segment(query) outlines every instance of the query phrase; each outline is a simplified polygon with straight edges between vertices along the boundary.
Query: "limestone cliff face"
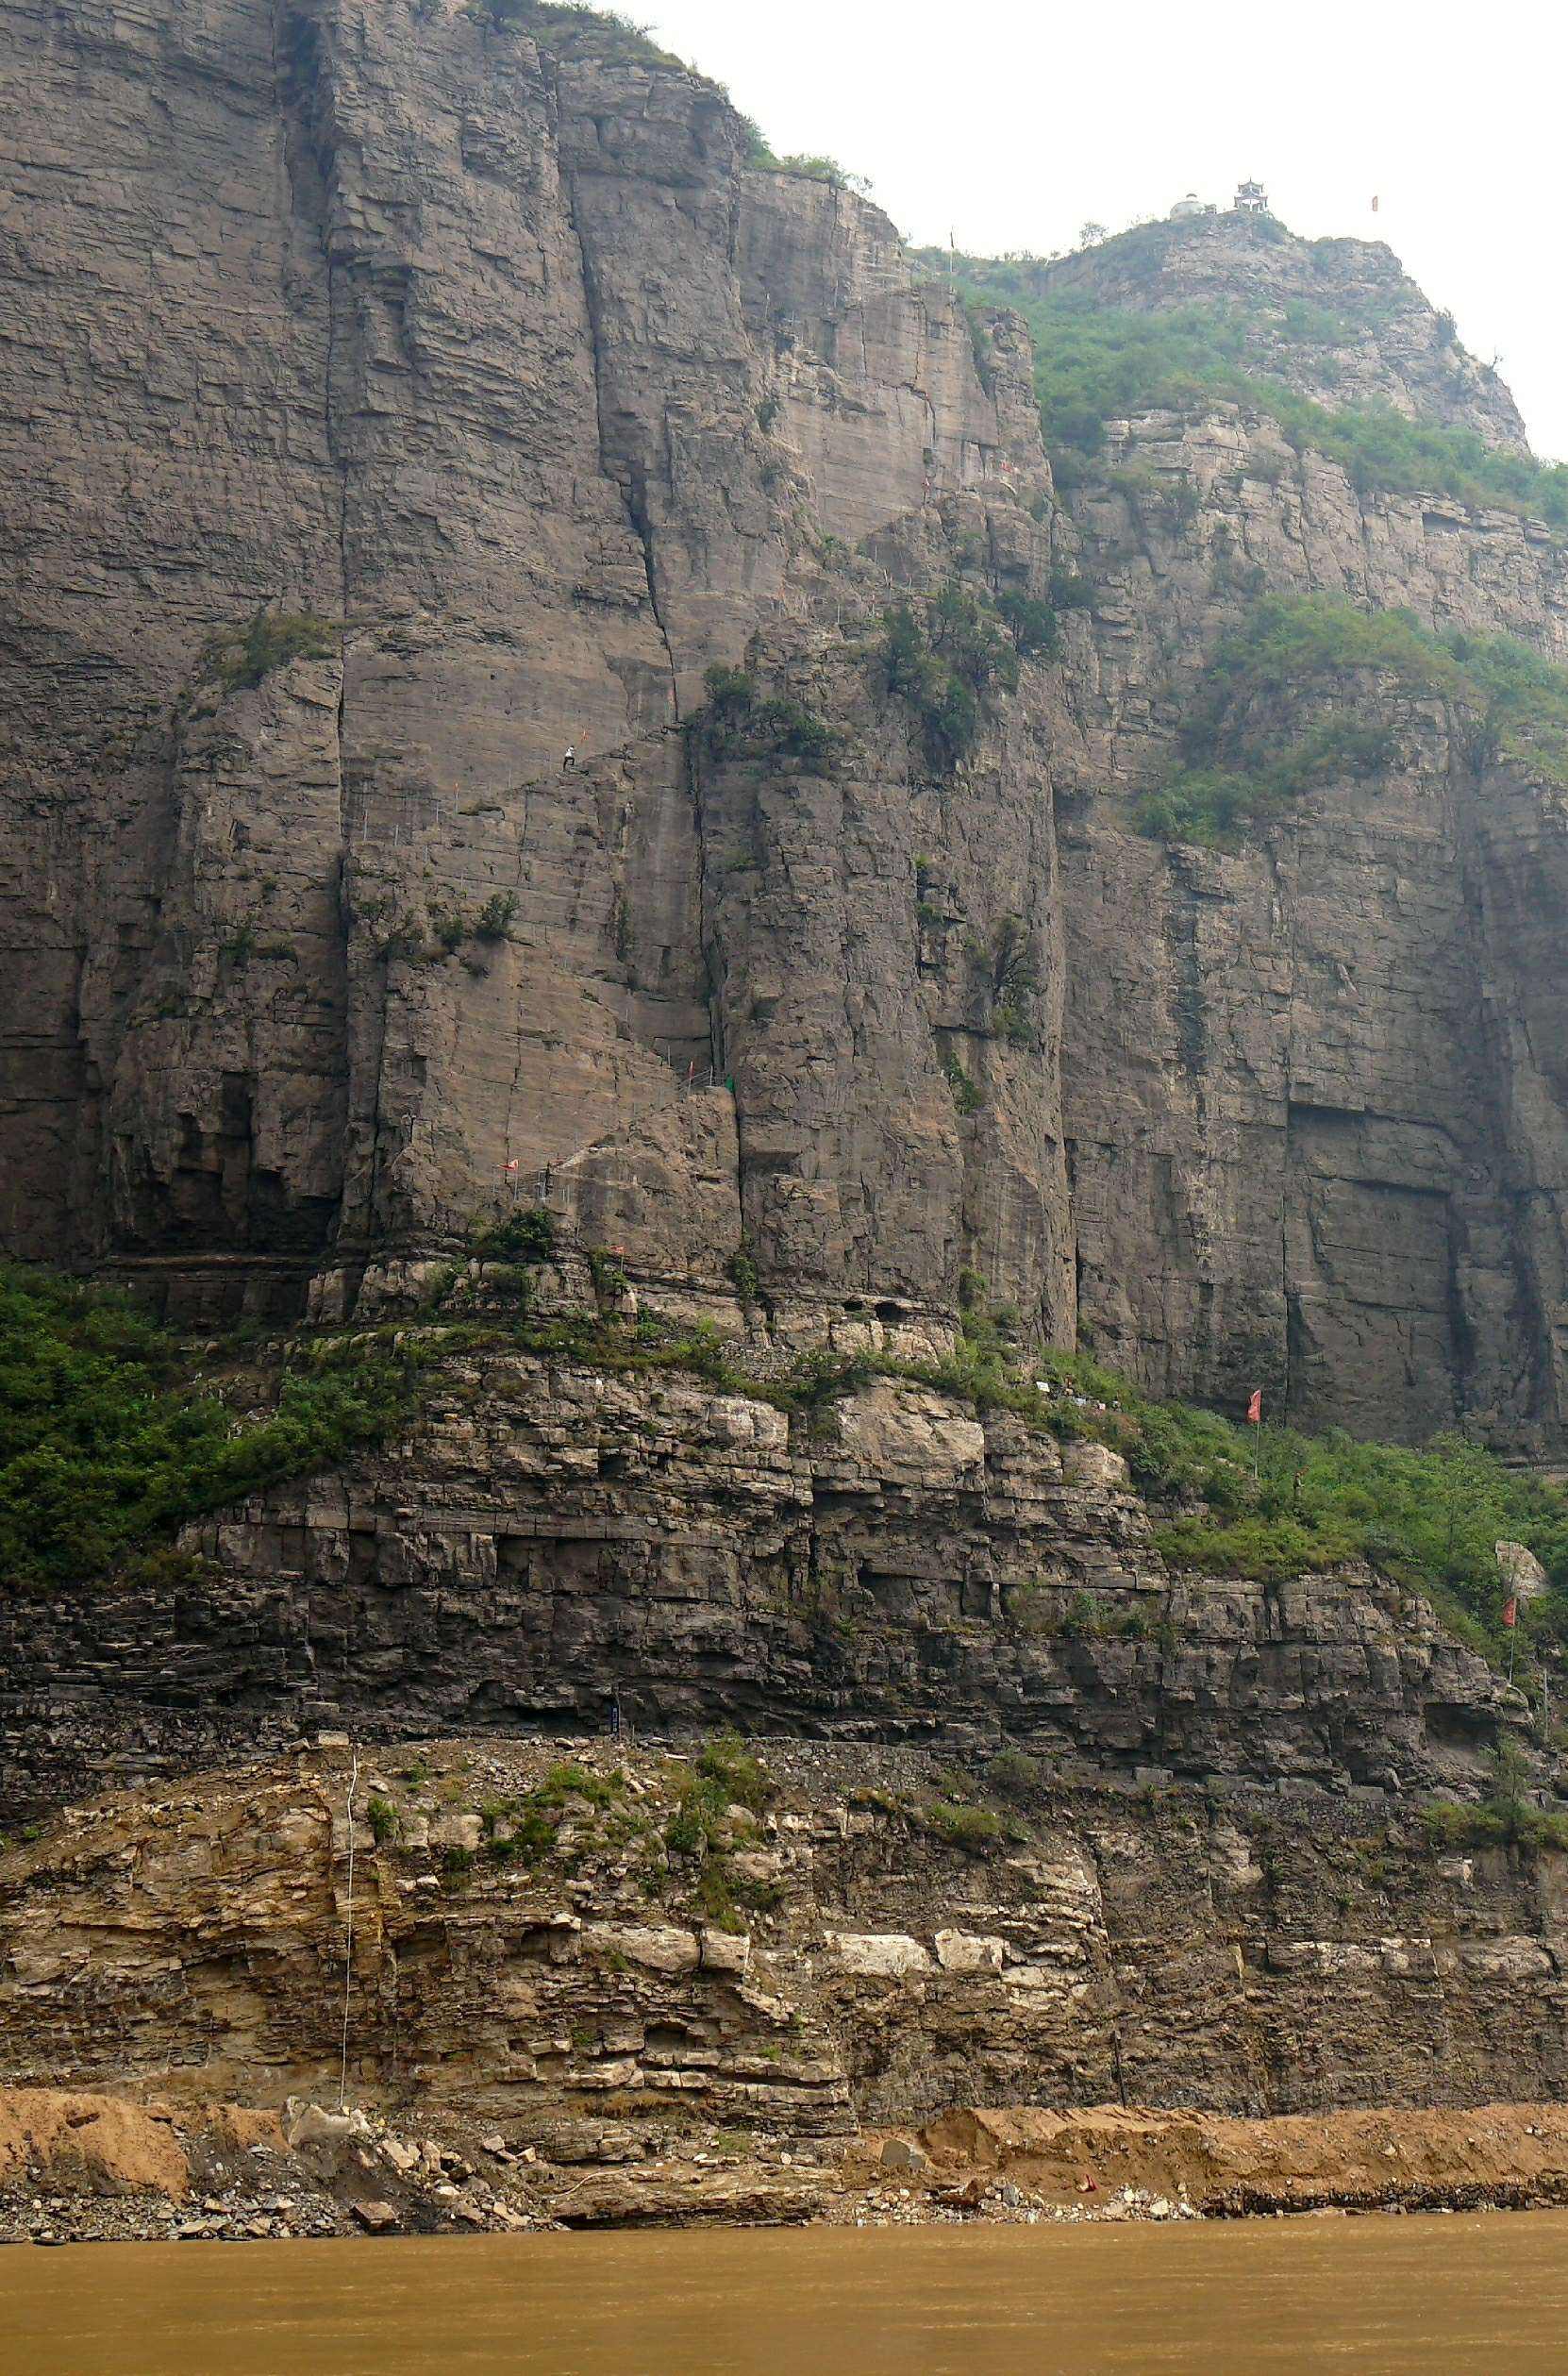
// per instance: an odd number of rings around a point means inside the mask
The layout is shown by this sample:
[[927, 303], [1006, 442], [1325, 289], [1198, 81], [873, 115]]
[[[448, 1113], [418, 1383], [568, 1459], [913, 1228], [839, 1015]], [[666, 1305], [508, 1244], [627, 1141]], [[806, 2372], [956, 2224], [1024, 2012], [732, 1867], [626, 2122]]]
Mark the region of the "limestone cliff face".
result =
[[[475, 2111], [561, 2164], [634, 2166], [717, 2125], [807, 2140], [973, 2103], [1194, 2104], [1243, 2114], [1560, 2097], [1563, 2087], [1563, 1899], [1558, 1858], [1439, 1857], [1410, 1819], [1328, 1795], [1033, 1793], [960, 1839], [942, 1835], [939, 1769], [928, 1756], [885, 1749], [770, 1749], [771, 1800], [753, 1816], [732, 1808], [703, 1904], [697, 1864], [663, 1840], [687, 1767], [656, 1753], [586, 1755], [601, 1803], [566, 1794], [542, 1839], [513, 1847], [553, 1764], [540, 1749], [476, 1739], [359, 1765], [351, 1874], [347, 1754], [316, 1751], [76, 1809], [0, 1860], [0, 2079], [20, 2083], [120, 2084], [180, 2102], [228, 2088], [262, 2104], [337, 2088], [346, 1994], [348, 2085], [355, 2102]], [[715, 1872], [736, 1895], [726, 1921], [712, 1918]]]
[[185, 1531], [182, 1554], [96, 1588], [0, 1602], [0, 1813], [18, 1814], [120, 1779], [290, 1743], [324, 1725], [379, 1739], [458, 1731], [598, 1731], [615, 1695], [637, 1726], [677, 1735], [720, 1727], [832, 1739], [940, 1742], [976, 1764], [1003, 1745], [1023, 1746], [1059, 1778], [1244, 1782], [1362, 1796], [1485, 1784], [1495, 1740], [1520, 1722], [1521, 1703], [1480, 1657], [1448, 1637], [1426, 1603], [1361, 1567], [1271, 1584], [1168, 1573], [1121, 1456], [1093, 1442], [1059, 1447], [1004, 1411], [982, 1421], [929, 1388], [881, 1380], [813, 1420], [692, 1379], [614, 1377], [584, 1363], [498, 1351], [452, 1359], [409, 1438], [333, 1475], [275, 1489]]
[[[1234, 407], [1126, 424], [1139, 469], [1055, 497], [1013, 317], [976, 334], [945, 287], [925, 285], [876, 210], [829, 186], [745, 166], [741, 125], [713, 87], [609, 32], [342, 0], [163, 0], [141, 17], [80, 1], [0, 18], [30, 110], [10, 127], [0, 430], [16, 495], [0, 526], [12, 595], [0, 633], [8, 1001], [0, 1173], [7, 1246], [158, 1280], [177, 1311], [343, 1312], [404, 1259], [451, 1249], [514, 1196], [542, 1199], [643, 1279], [712, 1290], [743, 1243], [784, 1330], [949, 1321], [966, 1264], [1058, 1342], [1087, 1321], [1101, 1347], [1161, 1386], [1225, 1397], [1261, 1382], [1297, 1414], [1409, 1436], [1460, 1414], [1510, 1442], [1559, 1440], [1562, 1416], [1561, 795], [1511, 768], [1475, 769], [1435, 715], [1408, 719], [1396, 772], [1315, 794], [1253, 855], [1170, 853], [1127, 832], [1125, 799], [1169, 761], [1185, 690], [1248, 589], [1325, 589], [1563, 650], [1568, 580], [1559, 542], [1528, 521], [1412, 498], [1372, 498]], [[1258, 247], [1204, 226], [1162, 258], [1151, 304], [1233, 287], [1262, 319], [1304, 293], [1361, 314], [1349, 384], [1518, 442], [1507, 394], [1447, 343], [1383, 250]], [[1054, 567], [1093, 581], [1058, 658], [1026, 657], [959, 764], [940, 764], [876, 657], [884, 612], [945, 586], [1043, 597]], [[824, 723], [831, 753], [687, 732], [715, 661]], [[267, 672], [235, 667], [233, 639], [260, 608], [328, 623]], [[1027, 1014], [998, 1006], [994, 953], [1011, 933], [1024, 956]]]
[[[1558, 1435], [1563, 1420], [1561, 1094], [1553, 1077], [1563, 981], [1543, 936], [1568, 895], [1568, 812], [1557, 785], [1477, 754], [1435, 706], [1380, 694], [1396, 764], [1306, 796], [1255, 851], [1234, 857], [1154, 844], [1127, 833], [1125, 787], [1159, 781], [1193, 667], [1233, 611], [1238, 575], [1276, 591], [1326, 592], [1377, 607], [1407, 607], [1428, 627], [1510, 632], [1558, 657], [1568, 651], [1562, 545], [1544, 527], [1499, 511], [1475, 515], [1441, 499], [1359, 497], [1336, 464], [1292, 452], [1270, 425], [1223, 406], [1197, 419], [1159, 413], [1127, 426], [1110, 466], [1136, 454], [1138, 491], [1090, 486], [1072, 499], [1101, 594], [1076, 695], [1085, 741], [1076, 766], [1058, 759], [1059, 846], [1068, 946], [1064, 1073], [1080, 1265], [1078, 1314], [1103, 1348], [1173, 1390], [1235, 1398], [1249, 1377], [1306, 1420], [1421, 1436], [1469, 1415], [1508, 1442]], [[1196, 492], [1178, 522], [1171, 492]]]
[[[238, 8], [169, 9], [151, 32], [83, 17], [10, 20], [38, 110], [11, 169], [27, 206], [8, 415], [28, 494], [11, 520], [17, 599], [6, 660], [13, 730], [10, 942], [21, 970], [6, 1171], [14, 1247], [170, 1267], [182, 1286], [241, 1261], [253, 1309], [271, 1272], [285, 1310], [311, 1274], [394, 1244], [459, 1234], [518, 1182], [564, 1164], [561, 1194], [640, 1266], [716, 1276], [745, 1230], [783, 1280], [950, 1298], [976, 1173], [1036, 1299], [1070, 1328], [1065, 1184], [1054, 1065], [1017, 1066], [984, 1129], [959, 1132], [915, 954], [909, 768], [842, 649], [891, 580], [854, 548], [892, 533], [904, 573], [927, 567], [950, 502], [1026, 582], [1046, 566], [1049, 538], [1022, 499], [1046, 483], [1020, 344], [982, 388], [961, 309], [912, 285], [889, 226], [859, 202], [812, 183], [741, 171], [739, 122], [709, 86], [679, 72], [400, 8]], [[765, 628], [783, 669], [859, 715], [864, 736], [829, 782], [744, 769], [692, 780], [679, 727], [712, 660], [736, 661]], [[1049, 799], [1028, 706], [950, 820], [952, 878], [981, 915], [1029, 897], [1051, 936]], [[337, 621], [334, 647], [229, 692], [205, 669], [204, 646], [262, 604]], [[759, 881], [737, 875], [740, 835], [756, 846]]]

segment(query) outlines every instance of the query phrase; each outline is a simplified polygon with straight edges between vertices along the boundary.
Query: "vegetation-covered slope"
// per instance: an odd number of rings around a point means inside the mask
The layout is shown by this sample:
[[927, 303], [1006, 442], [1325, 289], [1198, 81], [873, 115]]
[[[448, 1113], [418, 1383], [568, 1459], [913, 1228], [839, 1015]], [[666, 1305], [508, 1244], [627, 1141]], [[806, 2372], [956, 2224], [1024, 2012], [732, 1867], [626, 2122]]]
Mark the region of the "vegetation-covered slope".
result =
[[[1411, 419], [1386, 402], [1317, 403], [1259, 364], [1245, 310], [1237, 304], [1191, 304], [1144, 312], [1077, 291], [1043, 292], [1028, 262], [959, 258], [958, 279], [967, 298], [980, 306], [1009, 305], [1024, 315], [1032, 335], [1043, 427], [1059, 480], [1069, 486], [1102, 446], [1108, 421], [1140, 411], [1214, 399], [1242, 403], [1273, 418], [1297, 451], [1311, 449], [1344, 465], [1359, 493], [1438, 494], [1476, 506], [1496, 506], [1568, 526], [1568, 467], [1489, 447], [1474, 430], [1434, 418]], [[1357, 327], [1317, 309], [1286, 306], [1274, 327], [1278, 345], [1321, 349]]]
[[31, 1271], [0, 1275], [0, 1573], [10, 1585], [83, 1582], [171, 1533], [186, 1520], [284, 1476], [337, 1466], [410, 1420], [442, 1354], [501, 1342], [626, 1375], [652, 1368], [686, 1370], [726, 1394], [745, 1393], [794, 1413], [809, 1429], [834, 1401], [880, 1373], [932, 1386], [981, 1411], [1002, 1408], [1060, 1439], [1097, 1438], [1121, 1449], [1158, 1514], [1157, 1541], [1173, 1566], [1270, 1581], [1361, 1558], [1430, 1596], [1474, 1645], [1496, 1656], [1503, 1596], [1493, 1547], [1500, 1537], [1526, 1543], [1546, 1564], [1554, 1589], [1529, 1615], [1534, 1631], [1568, 1638], [1568, 1498], [1456, 1436], [1417, 1450], [1272, 1427], [1250, 1429], [1190, 1405], [1157, 1402], [1085, 1358], [1048, 1353], [1025, 1364], [1012, 1347], [1010, 1315], [986, 1305], [977, 1281], [953, 1356], [937, 1364], [805, 1355], [788, 1374], [759, 1383], [714, 1335], [596, 1313], [532, 1319], [514, 1273], [512, 1314], [464, 1322], [430, 1314], [426, 1325], [232, 1350], [216, 1364], [220, 1392], [192, 1352], [124, 1296]]
[[[1299, 795], [1336, 778], [1374, 775], [1395, 760], [1397, 739], [1390, 723], [1386, 691], [1440, 699], [1476, 764], [1510, 761], [1560, 787], [1568, 788], [1568, 674], [1510, 636], [1431, 635], [1405, 612], [1367, 612], [1338, 597], [1308, 595], [1270, 597], [1256, 604], [1216, 645], [1181, 728], [1179, 767], [1136, 804], [1135, 822], [1151, 838], [1227, 848], [1283, 813]], [[1303, 704], [1319, 711], [1303, 724]]]

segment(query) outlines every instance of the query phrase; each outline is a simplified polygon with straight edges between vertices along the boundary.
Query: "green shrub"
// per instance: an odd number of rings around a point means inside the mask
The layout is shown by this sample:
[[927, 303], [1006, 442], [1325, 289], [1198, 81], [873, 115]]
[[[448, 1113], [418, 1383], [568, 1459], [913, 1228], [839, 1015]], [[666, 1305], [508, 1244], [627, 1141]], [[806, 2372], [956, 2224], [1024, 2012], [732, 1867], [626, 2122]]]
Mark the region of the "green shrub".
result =
[[757, 704], [752, 712], [754, 726], [774, 751], [800, 760], [804, 764], [820, 772], [829, 769], [838, 746], [838, 737], [825, 720], [798, 700], [789, 696], [776, 696]]
[[311, 612], [275, 613], [260, 607], [243, 628], [226, 630], [212, 639], [203, 654], [203, 674], [217, 679], [230, 693], [259, 686], [266, 676], [295, 658], [325, 659], [336, 656], [339, 631], [333, 623]]
[[551, 1261], [557, 1249], [557, 1226], [554, 1213], [547, 1207], [533, 1207], [509, 1213], [483, 1230], [475, 1242], [475, 1251], [487, 1259], [494, 1257], [536, 1264]]
[[626, 1294], [629, 1285], [627, 1275], [619, 1257], [601, 1248], [590, 1248], [585, 1254], [596, 1299], [618, 1298]]
[[510, 935], [510, 929], [519, 906], [519, 894], [510, 890], [493, 894], [480, 910], [474, 928], [477, 938], [491, 942], [506, 941]]
[[1018, 651], [1026, 656], [1054, 657], [1060, 649], [1060, 631], [1056, 611], [1046, 602], [1009, 589], [997, 595], [996, 611], [1012, 636]]
[[705, 673], [705, 685], [709, 697], [708, 709], [717, 716], [731, 717], [742, 715], [750, 711], [757, 697], [756, 679], [745, 671], [719, 663], [709, 664]]
[[1014, 1043], [1026, 1044], [1035, 1039], [1034, 1007], [1043, 984], [1032, 939], [1021, 917], [1009, 912], [997, 919], [987, 942], [971, 944], [970, 955], [981, 972], [991, 1022], [998, 1036]]
[[989, 1785], [1002, 1796], [1026, 1801], [1039, 1791], [1042, 1782], [1041, 1770], [1036, 1761], [1021, 1749], [1009, 1746], [996, 1752], [988, 1762], [984, 1769], [984, 1777]]
[[942, 773], [950, 773], [972, 748], [979, 729], [982, 698], [994, 689], [1010, 690], [1019, 682], [1018, 651], [994, 611], [954, 582], [948, 584], [918, 612], [908, 601], [885, 613], [879, 660], [886, 691], [903, 699], [919, 719], [927, 761]]
[[285, 1476], [329, 1468], [404, 1424], [417, 1406], [428, 1357], [415, 1346], [394, 1348], [376, 1335], [328, 1343], [281, 1373], [272, 1409], [242, 1419], [202, 1385], [177, 1342], [125, 1296], [15, 1267], [0, 1269], [0, 1578], [13, 1584], [71, 1583], [99, 1575], [136, 1549], [196, 1516]]
[[871, 1357], [863, 1352], [841, 1355], [821, 1348], [804, 1353], [779, 1384], [778, 1391], [789, 1405], [810, 1415], [820, 1415], [838, 1400], [863, 1388], [875, 1373]]
[[683, 60], [659, 46], [631, 17], [620, 11], [589, 7], [584, 0], [470, 0], [467, 13], [498, 32], [528, 32], [545, 47], [566, 57], [598, 58], [612, 62], [683, 67]]
[[759, 1302], [760, 1281], [758, 1264], [748, 1246], [743, 1242], [726, 1260], [726, 1272], [743, 1307], [749, 1310]]
[[779, 157], [773, 154], [758, 137], [760, 152], [754, 152], [747, 161], [792, 176], [825, 182], [835, 188], [864, 193], [871, 188], [865, 177], [847, 171], [829, 156], [800, 153]]
[[916, 1821], [930, 1836], [968, 1853], [980, 1853], [1004, 1837], [1004, 1825], [993, 1810], [977, 1805], [935, 1799], [912, 1810]]
[[759, 1764], [737, 1734], [730, 1732], [706, 1743], [695, 1763], [698, 1774], [724, 1788], [729, 1801], [756, 1812], [762, 1810], [772, 1796], [772, 1788]]
[[375, 1843], [378, 1848], [396, 1838], [401, 1832], [401, 1817], [395, 1806], [382, 1796], [371, 1796], [366, 1810], [366, 1818]]
[[940, 1062], [953, 1097], [954, 1105], [960, 1115], [967, 1116], [980, 1110], [985, 1102], [981, 1090], [953, 1050], [941, 1051]]
[[755, 679], [743, 671], [714, 664], [704, 675], [709, 700], [688, 723], [707, 751], [715, 758], [792, 758], [819, 773], [829, 771], [837, 755], [840, 738], [823, 718], [791, 694], [759, 697]]
[[1049, 604], [1057, 613], [1070, 610], [1092, 610], [1095, 598], [1093, 586], [1088, 578], [1064, 567], [1055, 567], [1051, 573], [1048, 591]]

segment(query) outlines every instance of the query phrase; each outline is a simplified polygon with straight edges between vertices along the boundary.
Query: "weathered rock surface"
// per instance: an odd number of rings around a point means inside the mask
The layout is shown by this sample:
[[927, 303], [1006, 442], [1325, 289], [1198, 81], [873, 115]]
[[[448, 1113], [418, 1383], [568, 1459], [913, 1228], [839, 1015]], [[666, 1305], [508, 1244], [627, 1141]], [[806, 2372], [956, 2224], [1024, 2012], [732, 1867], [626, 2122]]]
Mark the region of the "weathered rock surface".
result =
[[280, 1486], [185, 1533], [199, 1562], [153, 1563], [117, 1583], [0, 1601], [0, 1810], [77, 1795], [105, 1780], [254, 1751], [325, 1725], [386, 1736], [473, 1728], [507, 1732], [602, 1727], [615, 1692], [638, 1725], [938, 1742], [986, 1751], [1009, 1739], [1043, 1754], [1053, 1772], [1241, 1777], [1336, 1786], [1484, 1785], [1492, 1746], [1523, 1704], [1415, 1598], [1362, 1568], [1269, 1585], [1167, 1573], [1121, 1460], [1097, 1447], [1066, 1448], [1005, 1412], [984, 1421], [926, 1388], [878, 1381], [817, 1422], [668, 1373], [636, 1379], [536, 1356], [498, 1353], [451, 1360], [410, 1440], [334, 1475]]
[[[1414, 1815], [1317, 1789], [1293, 1806], [1272, 1793], [1043, 1791], [950, 1839], [938, 1820], [955, 1784], [937, 1760], [910, 1751], [768, 1747], [774, 1794], [756, 1815], [737, 1808], [699, 1860], [670, 1831], [689, 1766], [657, 1753], [575, 1743], [564, 1769], [551, 1749], [475, 1740], [360, 1761], [355, 1793], [348, 2080], [353, 2101], [390, 2116], [458, 2114], [557, 2165], [634, 2167], [734, 2128], [809, 2144], [972, 2103], [1194, 2105], [1246, 2116], [1359, 2104], [1459, 2104], [1559, 2096], [1564, 2084], [1560, 1857], [1435, 1851]], [[16, 2085], [125, 2086], [177, 2106], [223, 2095], [279, 2107], [290, 2096], [336, 2104], [349, 1914], [348, 1751], [224, 1770], [71, 1812], [0, 1861], [0, 2081]], [[478, 1857], [430, 1863], [420, 1829], [446, 1808], [482, 1813], [488, 1844]], [[331, 2115], [291, 2128], [301, 2150], [353, 2156], [359, 2129], [334, 2141]], [[396, 2200], [395, 2162], [363, 2173], [367, 2200]], [[507, 1842], [531, 1808], [550, 1818], [521, 1850]], [[746, 1961], [703, 1951], [714, 1938], [746, 1942]]]
[[[1125, 424], [1103, 477], [1055, 499], [1015, 318], [979, 326], [909, 264], [886, 219], [846, 191], [743, 164], [743, 130], [720, 92], [613, 28], [487, 25], [476, 13], [339, 0], [163, 0], [134, 21], [80, 1], [6, 9], [0, 40], [31, 104], [8, 130], [0, 442], [15, 497], [0, 528], [12, 598], [0, 634], [6, 1087], [0, 1104], [0, 1230], [8, 1248], [140, 1275], [189, 1312], [342, 1309], [403, 1257], [454, 1247], [513, 1194], [541, 1197], [643, 1278], [715, 1286], [743, 1244], [775, 1304], [809, 1333], [853, 1309], [941, 1324], [969, 1265], [1041, 1335], [1094, 1340], [1156, 1384], [1226, 1398], [1259, 1384], [1293, 1414], [1410, 1436], [1458, 1417], [1510, 1445], [1559, 1443], [1563, 1426], [1562, 799], [1516, 771], [1473, 767], [1432, 716], [1406, 717], [1397, 770], [1311, 795], [1254, 855], [1195, 858], [1128, 835], [1125, 795], [1159, 778], [1203, 657], [1258, 591], [1323, 589], [1562, 653], [1568, 643], [1562, 541], [1534, 522], [1435, 499], [1373, 496], [1234, 406]], [[1124, 303], [1225, 299], [1253, 326], [1258, 360], [1329, 401], [1375, 394], [1516, 445], [1517, 415], [1378, 247], [1295, 241], [1224, 218], [1050, 269]], [[1057, 660], [1028, 659], [961, 766], [937, 770], [874, 658], [887, 604], [945, 583], [1043, 596], [1055, 566], [1092, 580]], [[813, 711], [836, 737], [831, 766], [685, 738], [712, 661]], [[325, 620], [325, 640], [245, 686], [208, 655], [260, 608]], [[1034, 988], [1004, 1029], [987, 968], [1013, 919]], [[1284, 318], [1307, 305], [1352, 324], [1315, 351]]]

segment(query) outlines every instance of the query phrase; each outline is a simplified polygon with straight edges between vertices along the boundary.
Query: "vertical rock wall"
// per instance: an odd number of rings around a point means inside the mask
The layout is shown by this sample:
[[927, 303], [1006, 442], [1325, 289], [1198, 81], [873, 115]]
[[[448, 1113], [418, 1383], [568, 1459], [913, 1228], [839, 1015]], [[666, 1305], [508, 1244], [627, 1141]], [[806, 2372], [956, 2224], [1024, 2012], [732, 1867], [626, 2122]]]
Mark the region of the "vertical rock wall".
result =
[[[0, 1228], [11, 1250], [149, 1275], [185, 1310], [345, 1308], [367, 1263], [452, 1247], [514, 1198], [541, 1198], [650, 1277], [717, 1284], [743, 1241], [776, 1312], [951, 1315], [965, 1266], [1058, 1341], [1076, 1330], [1159, 1386], [1232, 1398], [1259, 1382], [1302, 1416], [1411, 1435], [1463, 1417], [1511, 1442], [1556, 1435], [1562, 1279], [1561, 802], [1547, 787], [1473, 771], [1436, 714], [1392, 713], [1401, 759], [1386, 778], [1316, 793], [1263, 850], [1229, 859], [1159, 848], [1127, 832], [1127, 795], [1159, 777], [1206, 652], [1259, 591], [1317, 589], [1568, 650], [1568, 572], [1544, 527], [1430, 499], [1374, 499], [1230, 407], [1126, 424], [1100, 479], [1059, 501], [1042, 451], [1022, 328], [922, 283], [883, 216], [831, 185], [745, 166], [742, 126], [716, 89], [612, 29], [509, 28], [397, 0], [160, 0], [149, 16], [75, 0], [0, 10], [0, 41], [32, 105], [7, 128], [0, 443], [14, 496], [0, 526], [12, 595], [0, 627], [0, 894], [10, 978], [0, 1097]], [[1056, 659], [1027, 659], [959, 766], [937, 766], [876, 658], [887, 607], [947, 586], [1047, 596], [1054, 567], [1093, 583]], [[1518, 441], [1506, 393], [1447, 349], [1379, 250], [1320, 256], [1288, 241], [1225, 265], [1274, 310], [1318, 276], [1335, 305], [1373, 308], [1356, 380]], [[687, 732], [715, 662], [821, 720], [832, 763]], [[283, 663], [243, 683], [233, 641], [259, 610], [314, 620]], [[1023, 1029], [998, 1028], [994, 956], [1015, 934], [1035, 985]], [[1149, 301], [1186, 300], [1226, 243], [1205, 230]]]
[[[1300, 1420], [1415, 1437], [1476, 1418], [1504, 1444], [1553, 1438], [1562, 1422], [1555, 1348], [1561, 1272], [1558, 1146], [1568, 1116], [1552, 1063], [1529, 1053], [1560, 1038], [1563, 967], [1545, 944], [1563, 911], [1564, 802], [1551, 786], [1482, 761], [1451, 732], [1441, 705], [1371, 686], [1395, 747], [1391, 766], [1300, 798], [1262, 846], [1233, 856], [1148, 842], [1128, 831], [1127, 797], [1172, 763], [1185, 691], [1248, 587], [1409, 608], [1426, 627], [1514, 634], [1555, 657], [1565, 649], [1562, 547], [1530, 522], [1418, 499], [1359, 497], [1342, 472], [1225, 408], [1198, 421], [1159, 414], [1127, 425], [1104, 486], [1074, 499], [1097, 605], [1073, 661], [1071, 694], [1084, 737], [1059, 773], [1069, 1005], [1063, 1049], [1080, 1271], [1078, 1321], [1104, 1353], [1168, 1391], [1239, 1402], [1254, 1385]], [[1117, 490], [1115, 469], [1135, 455], [1143, 483]]]

